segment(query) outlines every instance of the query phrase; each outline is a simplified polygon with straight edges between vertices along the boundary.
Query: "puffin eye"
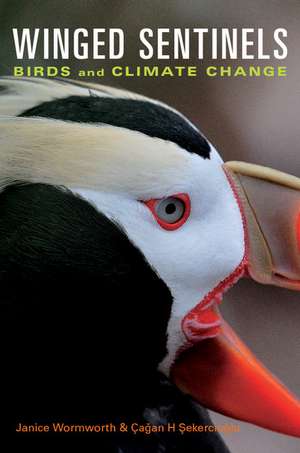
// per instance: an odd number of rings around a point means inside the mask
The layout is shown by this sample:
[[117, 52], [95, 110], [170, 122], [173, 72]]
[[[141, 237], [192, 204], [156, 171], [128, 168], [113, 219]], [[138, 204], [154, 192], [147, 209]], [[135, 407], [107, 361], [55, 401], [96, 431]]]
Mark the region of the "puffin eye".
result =
[[190, 197], [186, 194], [179, 194], [160, 199], [154, 199], [150, 200], [145, 203], [149, 208], [152, 212], [156, 220], [161, 227], [167, 230], [174, 230], [178, 228], [183, 225], [189, 216], [190, 212]]
[[172, 224], [179, 221], [183, 217], [185, 210], [185, 205], [184, 201], [178, 198], [172, 197], [168, 197], [168, 198], [160, 200], [156, 203], [155, 210], [157, 217], [162, 221]]

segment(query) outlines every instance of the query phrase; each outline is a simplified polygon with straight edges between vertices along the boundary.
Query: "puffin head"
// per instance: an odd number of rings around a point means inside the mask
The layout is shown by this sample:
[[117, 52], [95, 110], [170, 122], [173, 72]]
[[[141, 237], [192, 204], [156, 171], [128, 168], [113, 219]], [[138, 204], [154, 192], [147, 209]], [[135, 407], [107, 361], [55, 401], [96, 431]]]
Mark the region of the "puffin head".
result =
[[[261, 365], [221, 316], [219, 308], [225, 294], [241, 277], [248, 276], [259, 282], [300, 290], [300, 182], [298, 178], [259, 166], [238, 162], [224, 163], [215, 148], [191, 122], [175, 110], [159, 102], [123, 91], [96, 85], [55, 81], [37, 81], [33, 90], [31, 81], [4, 79], [3, 83], [17, 100], [1, 119], [1, 173], [6, 184], [16, 180], [67, 188], [69, 194], [98, 214], [137, 251], [134, 269], [137, 277], [131, 284], [142, 285], [137, 316], [132, 310], [131, 328], [137, 323], [150, 335], [152, 330], [165, 343], [156, 359], [156, 367], [169, 378], [183, 391], [205, 406], [238, 419], [243, 420], [283, 433], [300, 436], [300, 405], [294, 396]], [[117, 233], [114, 242], [123, 258], [128, 250], [117, 242]], [[149, 279], [138, 271], [147, 266]], [[116, 316], [125, 316], [126, 311], [116, 309]], [[105, 247], [105, 237], [94, 247]], [[149, 350], [159, 343], [148, 340]], [[91, 224], [87, 213], [85, 222]]]

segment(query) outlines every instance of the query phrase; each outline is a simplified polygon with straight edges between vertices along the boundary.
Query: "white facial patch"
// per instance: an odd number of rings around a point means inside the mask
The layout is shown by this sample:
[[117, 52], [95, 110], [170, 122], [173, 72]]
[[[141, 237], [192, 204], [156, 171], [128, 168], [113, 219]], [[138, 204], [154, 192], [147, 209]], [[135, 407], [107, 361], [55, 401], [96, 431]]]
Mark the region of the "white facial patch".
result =
[[[167, 356], [160, 365], [160, 369], [167, 375], [179, 349], [185, 344], [186, 340], [180, 324], [186, 314], [205, 298], [205, 296], [227, 277], [232, 274], [242, 261], [245, 253], [244, 234], [242, 218], [238, 204], [222, 167], [222, 160], [213, 148], [210, 159], [204, 159], [200, 156], [177, 149], [186, 154], [180, 170], [180, 180], [176, 179], [166, 192], [165, 188], [161, 190], [160, 198], [179, 193], [187, 193], [191, 201], [191, 213], [186, 222], [178, 230], [168, 231], [159, 226], [148, 207], [131, 194], [120, 191], [112, 192], [102, 192], [78, 187], [72, 190], [94, 204], [98, 210], [122, 226], [130, 239], [142, 252], [149, 263], [170, 289], [173, 299], [171, 315], [168, 326]], [[151, 197], [151, 190], [145, 181], [145, 201]], [[152, 194], [157, 198], [159, 188], [157, 184]], [[131, 182], [134, 187], [134, 174]]]

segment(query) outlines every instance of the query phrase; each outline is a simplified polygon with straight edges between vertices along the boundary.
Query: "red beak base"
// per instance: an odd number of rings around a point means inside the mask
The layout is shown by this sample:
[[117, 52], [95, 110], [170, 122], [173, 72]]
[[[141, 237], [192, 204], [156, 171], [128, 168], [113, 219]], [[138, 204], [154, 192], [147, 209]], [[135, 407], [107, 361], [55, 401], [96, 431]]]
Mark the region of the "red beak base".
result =
[[176, 385], [185, 393], [189, 394], [197, 401], [206, 407], [234, 418], [255, 424], [264, 428], [290, 435], [300, 437], [300, 404], [297, 400], [254, 356], [228, 325], [224, 322], [221, 333], [214, 338], [203, 340], [181, 355], [173, 367], [171, 376]]

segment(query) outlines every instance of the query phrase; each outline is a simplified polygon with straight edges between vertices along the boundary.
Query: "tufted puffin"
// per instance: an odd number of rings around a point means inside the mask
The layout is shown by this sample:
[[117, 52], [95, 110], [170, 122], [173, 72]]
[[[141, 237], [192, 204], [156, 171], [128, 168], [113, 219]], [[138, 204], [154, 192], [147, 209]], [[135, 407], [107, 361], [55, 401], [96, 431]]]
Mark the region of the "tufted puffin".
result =
[[[300, 290], [300, 179], [260, 166], [239, 162], [224, 163], [216, 150], [195, 125], [174, 109], [160, 102], [127, 91], [85, 82], [5, 77], [0, 79], [0, 181], [0, 223], [1, 343], [4, 377], [2, 415], [9, 412], [7, 432], [25, 437], [20, 427], [64, 423], [70, 426], [114, 424], [118, 430], [94, 435], [100, 452], [187, 452], [220, 453], [229, 451], [217, 432], [190, 433], [184, 436], [178, 431], [154, 433], [150, 436], [130, 431], [130, 426], [164, 426], [183, 423], [207, 426], [212, 425], [206, 408], [282, 433], [300, 437], [300, 406], [297, 400], [252, 354], [221, 316], [219, 309], [224, 293], [246, 274], [258, 282]], [[129, 427], [127, 434], [119, 432], [121, 422]]]

